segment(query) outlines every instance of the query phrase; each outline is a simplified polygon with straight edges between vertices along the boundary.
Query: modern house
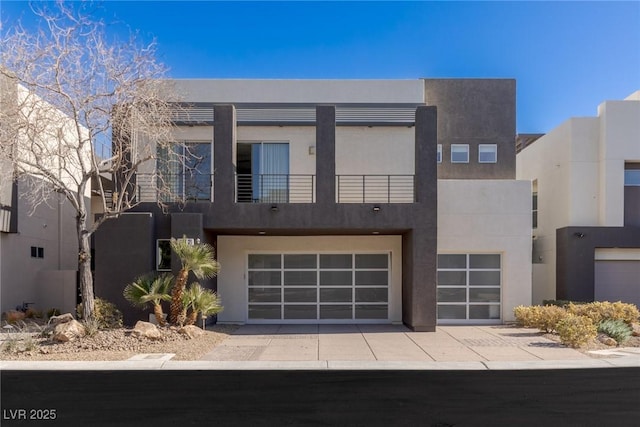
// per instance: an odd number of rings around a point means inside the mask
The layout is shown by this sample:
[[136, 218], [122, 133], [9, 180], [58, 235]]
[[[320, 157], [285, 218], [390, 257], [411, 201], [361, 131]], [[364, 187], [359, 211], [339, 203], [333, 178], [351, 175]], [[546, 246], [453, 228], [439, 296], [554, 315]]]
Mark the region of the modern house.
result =
[[[179, 126], [174, 136], [196, 157], [177, 169], [148, 164], [138, 175], [136, 192], [143, 203], [118, 219], [105, 222], [95, 235], [96, 294], [116, 303], [124, 312], [127, 324], [145, 315], [127, 305], [122, 296], [123, 287], [141, 273], [177, 270], [177, 259], [171, 257], [167, 239], [180, 236], [214, 245], [222, 270], [208, 285], [217, 289], [225, 308], [216, 321], [223, 323], [403, 323], [416, 331], [433, 331], [438, 323], [498, 323], [513, 319], [513, 307], [531, 302], [531, 182], [515, 180], [515, 81], [502, 79], [420, 79], [412, 80], [178, 80], [174, 82], [184, 100], [185, 110], [175, 120]], [[157, 205], [156, 179], [170, 184], [178, 199], [168, 201], [165, 212]], [[164, 153], [159, 156], [178, 156], [184, 153]]]
[[[7, 152], [1, 150], [0, 155], [0, 169], [5, 172], [0, 179], [0, 313], [26, 305], [43, 312], [55, 308], [61, 311], [74, 313], [77, 302], [77, 259], [78, 253], [75, 222], [75, 212], [63, 196], [54, 194], [41, 204], [33, 203], [33, 198], [26, 195], [32, 191], [34, 181], [40, 179], [26, 173], [14, 181], [12, 174], [15, 165]], [[14, 137], [21, 139], [14, 149], [22, 149], [29, 144], [38, 145], [44, 153], [49, 148], [58, 146], [58, 139], [52, 135], [64, 134], [72, 121], [60, 111], [23, 87], [4, 78], [0, 80], [2, 95], [0, 107], [8, 111], [16, 111], [15, 106], [21, 104], [24, 108], [18, 115], [6, 114], [0, 115], [4, 121], [16, 116], [16, 120], [30, 119], [32, 127], [24, 125], [17, 135], [11, 133], [7, 122], [0, 123], [3, 128], [2, 138]], [[51, 172], [63, 180], [73, 178], [73, 169], [71, 160], [64, 168], [54, 159], [41, 159], [43, 163], [50, 164]], [[73, 132], [68, 132], [66, 139], [71, 142]], [[10, 141], [1, 140], [5, 147], [11, 146]], [[36, 198], [45, 197], [39, 193], [35, 193]], [[91, 195], [87, 190], [86, 201]]]
[[532, 181], [533, 193], [533, 303], [539, 303], [546, 299], [559, 299], [583, 301], [603, 300], [616, 301], [620, 300], [640, 305], [640, 90], [623, 100], [607, 101], [599, 105], [596, 117], [571, 118], [550, 132], [526, 146], [517, 156], [517, 178]]

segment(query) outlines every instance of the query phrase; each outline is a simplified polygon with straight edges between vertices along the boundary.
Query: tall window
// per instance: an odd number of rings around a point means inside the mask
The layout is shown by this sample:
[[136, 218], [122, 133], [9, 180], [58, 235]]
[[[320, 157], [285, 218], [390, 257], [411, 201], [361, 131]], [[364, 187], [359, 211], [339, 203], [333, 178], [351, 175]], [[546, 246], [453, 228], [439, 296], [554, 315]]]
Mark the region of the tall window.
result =
[[437, 144], [437, 163], [442, 163], [442, 144]]
[[253, 143], [238, 143], [237, 158], [237, 202], [265, 202], [269, 203], [282, 202], [289, 202], [289, 144], [285, 142], [257, 142]]
[[196, 200], [211, 200], [212, 179], [211, 142], [202, 142], [190, 141], [183, 144], [176, 144], [170, 148], [162, 147], [158, 149], [158, 172], [163, 185], [171, 192], [171, 199]]
[[469, 144], [451, 144], [451, 163], [469, 163]]
[[534, 180], [532, 184], [532, 228], [536, 229], [538, 226], [538, 184], [537, 180]]

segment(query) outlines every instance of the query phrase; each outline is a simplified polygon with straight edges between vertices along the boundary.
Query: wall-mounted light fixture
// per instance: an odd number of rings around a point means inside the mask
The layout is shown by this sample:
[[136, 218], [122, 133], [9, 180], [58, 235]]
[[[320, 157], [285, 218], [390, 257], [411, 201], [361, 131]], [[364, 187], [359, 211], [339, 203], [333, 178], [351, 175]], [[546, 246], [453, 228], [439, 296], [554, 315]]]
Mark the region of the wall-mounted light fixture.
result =
[[314, 146], [309, 146], [308, 149], [308, 154], [311, 155], [315, 155], [316, 153], [316, 147]]
[[378, 235], [381, 233], [378, 231], [373, 231], [372, 234], [374, 235]]
[[583, 238], [585, 236], [584, 233], [580, 232], [575, 232], [574, 235], [575, 236], [578, 238]]
[[259, 231], [258, 234], [260, 235], [264, 235], [267, 233], [264, 231]]
[[379, 212], [381, 210], [380, 206], [376, 205], [372, 208], [373, 213], [374, 212]]
[[276, 205], [272, 205], [270, 208], [271, 212], [278, 212], [279, 210], [278, 206]]

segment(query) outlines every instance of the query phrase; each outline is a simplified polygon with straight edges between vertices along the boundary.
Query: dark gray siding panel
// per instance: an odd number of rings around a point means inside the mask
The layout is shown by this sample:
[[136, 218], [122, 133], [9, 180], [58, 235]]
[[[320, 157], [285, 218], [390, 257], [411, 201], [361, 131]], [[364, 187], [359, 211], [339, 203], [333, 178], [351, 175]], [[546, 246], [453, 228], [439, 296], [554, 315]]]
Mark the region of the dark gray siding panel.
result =
[[595, 248], [640, 248], [640, 227], [567, 227], [556, 230], [556, 298], [577, 301], [593, 301], [595, 297]]
[[[438, 109], [438, 143], [443, 144], [443, 161], [438, 166], [438, 177], [442, 179], [515, 179], [516, 84], [514, 79], [425, 79], [425, 100], [427, 105], [435, 105]], [[469, 164], [451, 164], [450, 159], [450, 144], [470, 144]], [[478, 163], [478, 144], [497, 144], [497, 164]]]
[[624, 191], [624, 226], [633, 226], [640, 227], [640, 186], [625, 186]]
[[133, 325], [138, 320], [148, 320], [148, 312], [131, 306], [124, 298], [122, 294], [124, 287], [138, 276], [153, 271], [155, 267], [155, 254], [154, 217], [149, 213], [123, 214], [120, 218], [108, 220], [101, 225], [94, 235], [96, 248], [95, 267], [95, 292], [96, 296], [110, 301], [123, 311], [125, 325]]

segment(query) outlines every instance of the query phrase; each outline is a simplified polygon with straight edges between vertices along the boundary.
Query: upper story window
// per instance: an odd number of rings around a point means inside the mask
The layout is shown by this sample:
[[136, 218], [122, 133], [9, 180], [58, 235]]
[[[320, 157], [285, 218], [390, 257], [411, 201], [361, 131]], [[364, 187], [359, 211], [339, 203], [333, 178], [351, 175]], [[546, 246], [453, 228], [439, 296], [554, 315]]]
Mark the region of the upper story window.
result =
[[437, 144], [437, 163], [442, 163], [442, 144]]
[[479, 163], [497, 163], [497, 144], [479, 144], [478, 159]]
[[469, 144], [451, 144], [451, 163], [469, 163]]
[[640, 186], [640, 163], [625, 163], [624, 180], [624, 186]]

